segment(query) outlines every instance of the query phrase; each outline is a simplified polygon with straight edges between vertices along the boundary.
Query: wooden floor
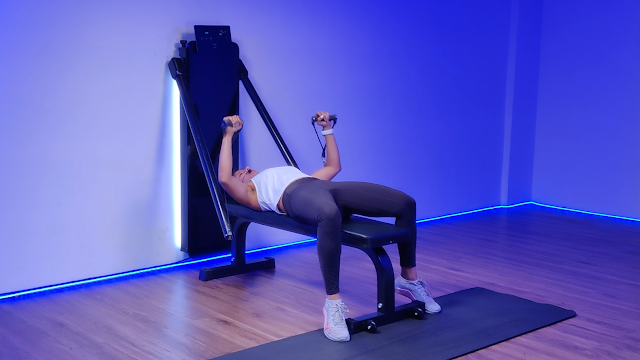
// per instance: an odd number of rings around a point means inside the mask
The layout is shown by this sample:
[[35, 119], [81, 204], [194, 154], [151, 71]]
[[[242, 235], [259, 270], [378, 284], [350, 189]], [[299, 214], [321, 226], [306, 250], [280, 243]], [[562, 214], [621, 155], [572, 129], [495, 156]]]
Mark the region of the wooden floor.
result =
[[[185, 268], [26, 298], [0, 302], [0, 359], [207, 359], [320, 328], [322, 324], [323, 289], [315, 251], [315, 243], [259, 254], [276, 257], [277, 269], [207, 282], [198, 281], [198, 267]], [[437, 296], [477, 286], [571, 309], [577, 312], [577, 317], [468, 355], [462, 359], [640, 359], [640, 223], [546, 209], [532, 205], [505, 210], [497, 210], [421, 224], [418, 228], [418, 269]], [[375, 271], [368, 257], [360, 251], [344, 247], [341, 280], [343, 298], [351, 311], [348, 316], [354, 317], [375, 312]], [[389, 247], [392, 262], [397, 265], [397, 250]], [[383, 336], [364, 333], [357, 336]], [[406, 302], [398, 296], [397, 303]]]

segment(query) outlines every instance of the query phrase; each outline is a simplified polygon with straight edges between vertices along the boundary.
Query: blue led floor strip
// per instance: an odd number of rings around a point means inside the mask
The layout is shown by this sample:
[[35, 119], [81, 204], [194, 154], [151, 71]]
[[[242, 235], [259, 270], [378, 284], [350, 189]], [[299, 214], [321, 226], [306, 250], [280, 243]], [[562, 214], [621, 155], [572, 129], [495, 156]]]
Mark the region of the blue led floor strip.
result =
[[567, 208], [550, 205], [542, 204], [534, 202], [530, 202], [528, 203], [543, 207], [562, 210], [567, 211], [575, 212], [579, 213], [599, 216], [618, 219], [640, 222], [640, 219], [633, 218], [606, 214], [586, 211]]
[[[230, 257], [232, 254], [224, 254], [215, 256], [199, 259], [187, 260], [175, 263], [138, 270], [89, 279], [38, 288], [0, 295], [0, 300], [22, 296], [50, 291], [76, 286], [89, 284], [109, 280], [162, 270], [168, 269], [181, 266], [193, 264]], [[253, 253], [301, 244], [317, 241], [318, 240], [314, 238], [300, 241], [250, 250], [246, 251], [246, 253]]]
[[447, 215], [431, 218], [416, 221], [416, 223], [419, 223], [431, 221], [447, 218], [463, 215], [480, 212], [489, 210], [498, 209], [502, 209], [511, 208], [524, 205], [533, 204], [535, 203], [531, 202], [522, 202], [524, 203], [520, 203], [511, 205], [502, 205], [486, 208], [458, 213]]
[[16, 297], [39, 293], [61, 289], [76, 286], [94, 283], [109, 280], [135, 275], [187, 265], [213, 260], [219, 259], [232, 256], [229, 254], [224, 254], [204, 259], [189, 260], [165, 265], [132, 271], [122, 273], [99, 277], [66, 283], [27, 290], [5, 294], [0, 295], [0, 300]]
[[[200, 259], [185, 260], [180, 262], [133, 271], [78, 281], [49, 286], [5, 294], [0, 295], [1, 300], [50, 291], [109, 280], [166, 269], [230, 257], [230, 254], [223, 254], [217, 256]], [[525, 202], [511, 205], [503, 205], [491, 207], [470, 211], [431, 218], [416, 221], [416, 223], [420, 223], [485, 211], [496, 209], [505, 209], [525, 205], [535, 205], [543, 207], [568, 211], [586, 214], [633, 221], [640, 222], [640, 219], [610, 215], [566, 208], [532, 202]], [[305, 240], [246, 251], [246, 253], [254, 253], [306, 243], [314, 242], [316, 239]]]

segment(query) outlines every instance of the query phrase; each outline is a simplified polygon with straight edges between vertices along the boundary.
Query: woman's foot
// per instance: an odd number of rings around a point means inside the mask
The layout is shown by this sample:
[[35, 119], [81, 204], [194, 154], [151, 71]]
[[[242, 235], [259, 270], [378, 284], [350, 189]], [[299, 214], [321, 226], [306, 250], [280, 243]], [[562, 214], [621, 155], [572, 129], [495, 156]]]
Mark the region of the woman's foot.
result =
[[425, 308], [426, 312], [432, 314], [440, 312], [441, 308], [430, 295], [430, 289], [427, 283], [420, 278], [413, 281], [407, 280], [401, 276], [398, 276], [395, 281], [396, 292], [412, 300], [417, 300], [425, 303]]
[[327, 338], [333, 341], [350, 341], [350, 336], [344, 315], [348, 310], [345, 304], [340, 299], [334, 300], [326, 299], [323, 310], [324, 316], [324, 333]]

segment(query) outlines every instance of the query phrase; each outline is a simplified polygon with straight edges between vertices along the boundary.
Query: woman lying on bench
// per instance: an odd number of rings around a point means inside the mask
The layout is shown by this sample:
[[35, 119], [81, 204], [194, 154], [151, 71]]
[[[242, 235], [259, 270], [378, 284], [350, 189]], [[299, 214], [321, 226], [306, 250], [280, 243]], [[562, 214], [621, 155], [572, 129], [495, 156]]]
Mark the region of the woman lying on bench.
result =
[[398, 243], [401, 271], [395, 282], [396, 291], [410, 299], [424, 302], [427, 313], [438, 313], [442, 308], [429, 296], [428, 285], [416, 273], [416, 200], [403, 192], [380, 185], [362, 182], [330, 182], [341, 169], [339, 154], [328, 112], [317, 112], [317, 125], [322, 127], [326, 142], [327, 157], [325, 166], [309, 176], [292, 166], [276, 167], [259, 172], [248, 167], [232, 174], [232, 141], [234, 133], [241, 130], [244, 122], [237, 116], [224, 117], [233, 124], [225, 129], [219, 157], [218, 174], [220, 184], [236, 201], [257, 211], [274, 211], [280, 214], [285, 214], [297, 221], [317, 226], [317, 250], [327, 295], [324, 307], [324, 334], [333, 341], [347, 341], [351, 338], [343, 314], [348, 311], [339, 294], [339, 278], [341, 247], [341, 220], [353, 214], [382, 217], [395, 217], [397, 226], [410, 229], [412, 240]]

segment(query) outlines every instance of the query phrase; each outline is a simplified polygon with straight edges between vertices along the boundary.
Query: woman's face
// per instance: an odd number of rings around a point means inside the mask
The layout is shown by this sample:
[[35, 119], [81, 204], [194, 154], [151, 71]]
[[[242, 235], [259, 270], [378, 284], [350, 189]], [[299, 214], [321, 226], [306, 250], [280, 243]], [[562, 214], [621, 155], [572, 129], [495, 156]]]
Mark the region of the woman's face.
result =
[[244, 168], [246, 169], [237, 170], [233, 175], [234, 177], [238, 179], [243, 183], [249, 183], [252, 178], [258, 174], [258, 171], [250, 169], [249, 167]]

